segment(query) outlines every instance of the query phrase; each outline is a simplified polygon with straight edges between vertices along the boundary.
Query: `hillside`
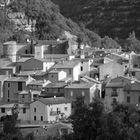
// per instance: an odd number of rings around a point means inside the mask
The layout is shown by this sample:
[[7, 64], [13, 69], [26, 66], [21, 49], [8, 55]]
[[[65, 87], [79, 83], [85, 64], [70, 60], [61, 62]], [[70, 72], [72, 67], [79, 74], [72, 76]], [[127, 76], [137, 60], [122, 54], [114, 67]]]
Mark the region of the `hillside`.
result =
[[[9, 40], [14, 40], [20, 43], [24, 41], [27, 35], [40, 40], [50, 40], [60, 38], [63, 32], [63, 31], [67, 31], [74, 35], [78, 36], [78, 41], [85, 43], [87, 43], [92, 47], [116, 48], [121, 47], [112, 39], [107, 36], [103, 38], [102, 38], [96, 33], [86, 28], [84, 24], [79, 22], [74, 22], [71, 18], [63, 16], [63, 10], [59, 9], [59, 5], [55, 4], [49, 0], [27, 0], [29, 1], [21, 0], [15, 0], [7, 7], [5, 8], [10, 9], [10, 12], [13, 13], [20, 12], [25, 14], [26, 15], [22, 17], [26, 19], [21, 20], [21, 21], [25, 20], [29, 22], [30, 21], [36, 21], [35, 28], [34, 26], [35, 30], [27, 31], [25, 31], [25, 27], [24, 22], [20, 22], [23, 23], [23, 28], [22, 30], [22, 25], [17, 24], [21, 28], [17, 28], [17, 25], [10, 25], [12, 27], [16, 27], [14, 31], [14, 28], [9, 28], [8, 33], [10, 29], [11, 35], [10, 33], [6, 38], [2, 36], [4, 35], [0, 33], [0, 38], [1, 42]], [[4, 23], [0, 28], [3, 29]], [[2, 31], [6, 33], [7, 33], [7, 30]], [[2, 22], [0, 17], [0, 23]], [[8, 18], [6, 17], [4, 16], [4, 18]], [[1, 37], [3, 37], [2, 41]], [[6, 28], [4, 28], [4, 29], [8, 29]]]
[[52, 1], [60, 6], [61, 13], [68, 18], [70, 18], [73, 20], [78, 23], [84, 23], [85, 27], [97, 33], [101, 36], [103, 37], [107, 35], [113, 38], [118, 37], [116, 38], [126, 39], [129, 35], [130, 32], [135, 31], [137, 37], [140, 38], [140, 9], [140, 1], [138, 0], [85, 0], [69, 0], [68, 2], [65, 0], [52, 0]]
[[[15, 12], [20, 12], [25, 13], [25, 18], [28, 20], [33, 21], [35, 20], [36, 21], [35, 30], [32, 34], [35, 38], [43, 40], [46, 39], [55, 39], [59, 38], [62, 34], [63, 31], [68, 31], [72, 34], [78, 36], [82, 42], [86, 42], [93, 45], [93, 46], [97, 47], [96, 45], [101, 43], [99, 43], [101, 39], [100, 36], [95, 33], [84, 28], [79, 26], [78, 24], [74, 22], [69, 18], [64, 17], [60, 12], [59, 7], [55, 4], [49, 0], [40, 0], [42, 1], [36, 0], [27, 0], [29, 1], [21, 0], [15, 0], [15, 1], [11, 3], [8, 7], [10, 10], [10, 12], [17, 13]], [[22, 25], [20, 25], [20, 33], [18, 33], [17, 34], [18, 30], [13, 33], [15, 34], [11, 37], [9, 38], [17, 39], [17, 37], [19, 42], [20, 42], [20, 38], [19, 35], [23, 35], [22, 29]], [[25, 26], [26, 25], [23, 25], [23, 31]], [[21, 20], [22, 21], [26, 19]], [[18, 25], [19, 27], [19, 22]]]

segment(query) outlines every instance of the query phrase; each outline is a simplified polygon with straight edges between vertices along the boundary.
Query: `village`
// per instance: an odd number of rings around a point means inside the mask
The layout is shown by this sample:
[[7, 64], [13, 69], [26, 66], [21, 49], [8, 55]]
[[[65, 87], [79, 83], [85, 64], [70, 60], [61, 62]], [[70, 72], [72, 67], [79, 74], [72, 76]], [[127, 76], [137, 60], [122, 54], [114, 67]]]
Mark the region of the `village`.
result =
[[[39, 123], [48, 123], [57, 122], [61, 120], [66, 120], [71, 115], [74, 110], [73, 104], [77, 97], [83, 97], [86, 105], [90, 104], [95, 99], [101, 100], [104, 104], [107, 111], [112, 110], [113, 106], [118, 103], [132, 104], [139, 108], [140, 102], [140, 79], [139, 75], [140, 71], [139, 61], [140, 55], [133, 53], [135, 52], [128, 53], [124, 52], [120, 49], [104, 49], [92, 48], [87, 45], [81, 44], [80, 47], [76, 41], [76, 36], [66, 33], [68, 40], [38, 40], [33, 48], [28, 44], [19, 44], [14, 41], [5, 42], [3, 45], [3, 54], [1, 54], [0, 63], [0, 117], [11, 113], [10, 111], [16, 104], [18, 107], [18, 120], [22, 123], [26, 122], [34, 124]], [[55, 51], [59, 50], [58, 55]]]
[[[97, 25], [92, 23], [93, 28], [88, 28], [84, 22], [82, 24], [81, 19], [87, 19], [87, 24], [91, 22], [88, 13], [86, 18], [84, 11], [82, 16], [77, 17], [79, 23], [74, 22], [66, 15], [60, 14], [65, 10], [64, 6], [69, 7], [68, 2], [66, 5], [62, 2], [65, 6], [57, 5], [53, 0], [36, 0], [35, 2], [30, 0], [23, 1], [13, 0], [0, 0], [0, 10], [1, 14], [0, 27], [0, 138], [11, 140], [18, 139], [29, 140], [33, 139], [52, 140], [94, 140], [107, 139], [105, 140], [132, 139], [139, 139], [140, 125], [140, 48], [139, 50], [140, 41], [136, 38], [138, 31], [132, 28], [130, 31], [125, 33], [122, 29], [117, 28], [117, 22], [113, 24], [114, 28], [110, 37], [109, 31], [100, 28], [100, 34], [105, 32], [105, 36], [97, 34], [99, 29], [95, 30]], [[97, 2], [98, 7], [96, 10], [96, 4], [90, 5], [90, 3], [83, 5], [80, 10], [85, 10], [93, 6], [97, 14], [102, 19], [100, 16], [104, 15], [102, 9], [113, 6], [111, 1], [104, 1]], [[113, 11], [111, 20], [106, 21], [106, 25], [112, 22], [115, 15], [122, 16]], [[96, 16], [92, 16], [94, 23], [98, 22]], [[124, 27], [126, 20], [129, 16], [124, 17]], [[128, 38], [122, 36], [127, 34]], [[125, 6], [127, 1], [123, 1]], [[109, 19], [106, 15], [104, 19]], [[137, 8], [138, 4], [134, 2]], [[131, 6], [131, 2], [127, 4]]]

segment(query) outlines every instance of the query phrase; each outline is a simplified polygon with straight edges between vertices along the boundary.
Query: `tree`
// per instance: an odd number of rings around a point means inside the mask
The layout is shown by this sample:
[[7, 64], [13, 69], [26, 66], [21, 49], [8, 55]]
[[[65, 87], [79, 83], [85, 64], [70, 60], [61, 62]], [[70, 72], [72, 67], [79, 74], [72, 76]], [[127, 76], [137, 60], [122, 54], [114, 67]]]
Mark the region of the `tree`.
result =
[[76, 140], [104, 140], [136, 140], [140, 139], [140, 112], [134, 106], [130, 105], [126, 105], [120, 104], [115, 107], [114, 107], [113, 111], [109, 112], [105, 112], [104, 110], [104, 106], [101, 101], [96, 100], [88, 106], [85, 106], [82, 98], [76, 101], [75, 106], [75, 113], [71, 116], [74, 133], [73, 132], [73, 137], [71, 137], [71, 139]]
[[95, 139], [102, 133], [101, 129], [103, 124], [104, 113], [104, 109], [103, 104], [99, 101], [95, 101], [88, 106], [84, 105], [83, 99], [79, 97], [75, 104], [75, 113], [71, 116], [73, 128], [74, 132], [73, 137], [75, 140], [88, 140]]
[[6, 16], [4, 11], [1, 10], [0, 13], [0, 42], [2, 43], [6, 41], [8, 41], [9, 38], [13, 35], [14, 27], [14, 23], [8, 20], [7, 16]]
[[[82, 28], [83, 27], [80, 27], [70, 19], [66, 18], [61, 14], [58, 6], [49, 0], [19, 0], [14, 0], [12, 4], [9, 6], [12, 11], [20, 11], [24, 12], [29, 22], [31, 19], [31, 21], [35, 20], [36, 22], [35, 28], [35, 32], [33, 32], [34, 36], [38, 38], [37, 39], [45, 40], [46, 39], [56, 39], [60, 37], [62, 35], [63, 31], [67, 31], [74, 35], [80, 36], [82, 42], [87, 42], [88, 44], [90, 43], [99, 44], [97, 43], [99, 40], [99, 36], [85, 29], [84, 31]], [[95, 46], [94, 44], [93, 46]]]
[[11, 115], [7, 115], [2, 117], [1, 120], [1, 121], [3, 124], [3, 131], [0, 135], [0, 138], [3, 140], [21, 140], [23, 139], [22, 135], [19, 130], [16, 126], [16, 124], [18, 116], [18, 107], [15, 103], [15, 105], [12, 109], [11, 111]]
[[133, 51], [137, 53], [139, 53], [140, 51], [140, 41], [136, 38], [134, 30], [133, 32], [129, 34], [129, 36], [126, 41], [126, 46], [129, 51]]

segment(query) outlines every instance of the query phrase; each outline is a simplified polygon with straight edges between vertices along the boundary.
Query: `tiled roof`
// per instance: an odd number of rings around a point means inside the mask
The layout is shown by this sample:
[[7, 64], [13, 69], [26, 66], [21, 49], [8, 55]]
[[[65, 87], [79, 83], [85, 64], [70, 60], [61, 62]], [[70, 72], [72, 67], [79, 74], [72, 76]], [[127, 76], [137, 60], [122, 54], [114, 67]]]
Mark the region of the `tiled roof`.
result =
[[81, 62], [89, 62], [89, 59], [87, 58], [82, 59], [80, 58], [74, 58], [73, 61], [75, 61], [79, 60]]
[[26, 62], [28, 60], [32, 58], [30, 57], [24, 57], [20, 58], [17, 62]]
[[109, 65], [110, 66], [111, 65], [115, 66], [114, 65], [122, 66], [122, 67], [124, 66], [119, 63], [115, 61], [110, 61], [112, 62], [102, 64], [101, 66], [100, 64], [100, 67], [104, 66], [108, 66]]
[[84, 78], [91, 82], [95, 83], [100, 84], [101, 82], [94, 79], [88, 76], [84, 76]]
[[[15, 103], [10, 103], [6, 104], [7, 103], [0, 105], [0, 108], [11, 108], [15, 106]], [[18, 104], [18, 108], [25, 108], [30, 106], [27, 104]]]
[[0, 68], [11, 66], [13, 65], [13, 63], [7, 59], [3, 58], [5, 59], [1, 58], [0, 61]]
[[43, 88], [58, 88], [65, 87], [67, 84], [63, 82], [60, 82], [56, 83], [52, 83], [48, 84]]
[[123, 76], [119, 76], [110, 80], [112, 81], [110, 82], [127, 82], [131, 83], [131, 81], [135, 80], [135, 82], [140, 83], [140, 81], [136, 79], [129, 77]]
[[11, 44], [17, 45], [15, 44], [17, 44], [16, 41], [10, 41], [3, 43], [4, 45]]
[[62, 62], [55, 64], [52, 68], [60, 69], [58, 68], [62, 69], [61, 68], [63, 69], [64, 67], [64, 69], [73, 68], [81, 62], [79, 61], [64, 61], [66, 62]]
[[46, 83], [51, 82], [49, 81], [37, 80], [33, 80], [27, 85], [40, 85], [41, 86]]
[[40, 95], [41, 93], [41, 91], [36, 90], [32, 90], [31, 92], [32, 94], [36, 94]]
[[55, 73], [59, 73], [61, 71], [56, 70], [52, 70], [48, 72], [50, 73], [49, 74]]
[[25, 81], [25, 83], [28, 79], [28, 77], [11, 77], [5, 80], [6, 81]]
[[107, 56], [106, 57], [112, 60], [118, 61], [116, 60], [121, 59], [123, 58], [117, 54], [111, 53], [113, 54], [110, 54]]
[[66, 103], [70, 103], [71, 101], [63, 97], [58, 97], [54, 98], [42, 98], [37, 101], [39, 101], [46, 105], [60, 104]]
[[53, 59], [57, 59], [69, 57], [69, 55], [67, 54], [47, 54], [45, 55], [44, 53], [44, 58], [47, 59], [51, 59], [49, 58]]
[[44, 62], [50, 62], [50, 60], [49, 60], [46, 58], [47, 59], [43, 58], [31, 58], [37, 60]]
[[23, 94], [29, 94], [29, 91], [28, 90], [24, 90], [18, 93], [18, 94], [22, 95]]
[[125, 85], [121, 82], [110, 82], [112, 83], [108, 83], [106, 86], [106, 88], [114, 88], [112, 87], [116, 88], [114, 87], [118, 88], [120, 87], [121, 88], [125, 87], [123, 86]]
[[31, 59], [38, 60], [44, 62], [49, 62], [49, 60], [47, 59], [41, 58], [37, 58], [29, 57], [31, 58], [27, 57], [24, 57], [20, 59], [16, 62], [25, 62]]
[[0, 75], [0, 81], [6, 80], [8, 77], [7, 75]]
[[131, 87], [130, 90], [133, 91], [140, 91], [140, 83], [133, 83], [132, 85], [131, 83]]
[[60, 80], [60, 82], [67, 82], [72, 81], [72, 77], [67, 77], [65, 78]]
[[40, 45], [55, 45], [60, 44], [66, 42], [66, 40], [59, 41], [55, 40], [37, 40], [37, 43]]
[[140, 85], [140, 81], [138, 81], [138, 80], [123, 76], [118, 76], [120, 77], [117, 77], [113, 79], [111, 79], [111, 80], [106, 86], [107, 88], [114, 87], [119, 87], [117, 88], [122, 87], [123, 87], [128, 84], [133, 85], [133, 83], [138, 84]]
[[44, 72], [41, 70], [34, 70], [36, 71], [32, 70], [33, 71], [22, 71], [16, 75], [22, 76], [35, 75], [44, 75], [48, 73], [49, 72]]
[[91, 83], [82, 83], [76, 84], [77, 83], [73, 84], [72, 84], [64, 88], [69, 89], [69, 88], [76, 89], [89, 89], [90, 88], [95, 84]]
[[129, 68], [129, 71], [132, 72], [140, 72], [140, 68]]

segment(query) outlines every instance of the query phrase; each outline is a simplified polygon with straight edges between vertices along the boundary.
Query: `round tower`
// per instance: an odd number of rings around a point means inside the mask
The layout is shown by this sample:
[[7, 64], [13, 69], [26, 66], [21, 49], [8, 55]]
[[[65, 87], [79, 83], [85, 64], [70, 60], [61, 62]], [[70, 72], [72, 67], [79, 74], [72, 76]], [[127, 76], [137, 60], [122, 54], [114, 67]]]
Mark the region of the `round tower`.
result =
[[15, 41], [11, 41], [3, 43], [3, 54], [5, 58], [9, 58], [12, 62], [16, 62], [16, 57], [17, 49], [17, 45]]

